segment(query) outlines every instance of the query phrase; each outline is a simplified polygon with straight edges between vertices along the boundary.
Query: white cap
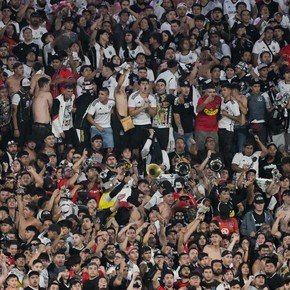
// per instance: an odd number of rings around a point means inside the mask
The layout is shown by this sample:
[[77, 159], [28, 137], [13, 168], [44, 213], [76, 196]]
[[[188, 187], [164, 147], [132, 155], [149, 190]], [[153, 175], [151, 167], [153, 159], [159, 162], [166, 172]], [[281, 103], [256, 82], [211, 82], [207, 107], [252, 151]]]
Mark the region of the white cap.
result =
[[24, 87], [30, 87], [31, 83], [29, 79], [25, 78], [21, 80], [21, 86]]
[[177, 5], [177, 9], [181, 7], [186, 7], [187, 9], [187, 5], [183, 2], [182, 2]]

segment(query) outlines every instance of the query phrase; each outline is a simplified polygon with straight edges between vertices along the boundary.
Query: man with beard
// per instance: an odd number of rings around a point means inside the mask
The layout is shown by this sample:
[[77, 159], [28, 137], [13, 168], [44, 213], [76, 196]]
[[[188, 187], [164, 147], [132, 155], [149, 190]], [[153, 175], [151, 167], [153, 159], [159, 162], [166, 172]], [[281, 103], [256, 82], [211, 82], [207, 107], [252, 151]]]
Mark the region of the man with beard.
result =
[[212, 260], [211, 265], [213, 272], [214, 280], [221, 282], [223, 281], [223, 275], [222, 277], [223, 272], [223, 268], [222, 261], [220, 260]]
[[101, 262], [102, 266], [104, 266], [106, 270], [110, 267], [113, 267], [114, 265], [114, 260], [116, 252], [116, 246], [112, 243], [107, 243], [103, 251], [104, 253], [103, 257], [101, 258]]
[[30, 83], [29, 79], [25, 78], [20, 81], [21, 87], [19, 91], [14, 94], [12, 98], [12, 117], [14, 132], [14, 137], [18, 139], [19, 146], [23, 146], [25, 142], [25, 138], [31, 134], [32, 119], [31, 108], [32, 102], [29, 93], [30, 87]]

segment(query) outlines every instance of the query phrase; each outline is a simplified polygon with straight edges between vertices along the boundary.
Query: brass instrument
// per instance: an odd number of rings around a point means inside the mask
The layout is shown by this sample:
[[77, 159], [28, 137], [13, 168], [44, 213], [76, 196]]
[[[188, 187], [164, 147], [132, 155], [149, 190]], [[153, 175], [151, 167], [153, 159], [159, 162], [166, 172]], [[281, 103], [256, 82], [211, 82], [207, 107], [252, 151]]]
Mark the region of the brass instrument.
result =
[[189, 174], [191, 168], [190, 166], [190, 162], [185, 158], [181, 158], [179, 162], [175, 165], [175, 171], [177, 175], [181, 176], [185, 176]]
[[152, 163], [148, 165], [147, 164], [146, 171], [147, 173], [150, 178], [155, 179], [159, 178], [162, 173], [162, 169], [161, 168], [158, 164]]
[[127, 171], [129, 171], [132, 167], [132, 163], [126, 162], [124, 166], [124, 170]]
[[216, 173], [220, 172], [223, 169], [224, 165], [221, 159], [222, 158], [217, 157], [215, 158], [211, 158], [209, 161], [208, 165], [211, 170]]

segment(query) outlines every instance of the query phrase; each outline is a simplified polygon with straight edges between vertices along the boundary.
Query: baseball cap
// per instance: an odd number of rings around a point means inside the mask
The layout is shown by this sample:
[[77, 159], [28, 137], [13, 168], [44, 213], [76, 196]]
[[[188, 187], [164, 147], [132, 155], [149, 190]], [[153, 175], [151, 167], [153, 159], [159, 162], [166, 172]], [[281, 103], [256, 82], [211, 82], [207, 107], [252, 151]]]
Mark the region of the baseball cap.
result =
[[190, 81], [185, 80], [180, 83], [180, 87], [191, 87], [190, 83], [188, 82]]
[[265, 68], [266, 68], [270, 67], [265, 63], [260, 63], [262, 64], [259, 64], [257, 68], [258, 70], [259, 71]]
[[236, 66], [236, 68], [238, 68], [244, 71], [245, 72], [249, 71], [248, 70], [248, 66], [247, 63], [246, 63], [242, 61], [240, 61]]
[[265, 272], [259, 271], [261, 272], [258, 272], [254, 274], [254, 278], [256, 278], [260, 276], [266, 277], [266, 276]]
[[24, 87], [30, 87], [31, 83], [29, 79], [25, 78], [24, 77], [21, 81], [21, 86]]
[[165, 256], [163, 252], [159, 250], [158, 251], [154, 253], [154, 258], [158, 257], [162, 257], [160, 256], [164, 257]]
[[261, 83], [259, 79], [252, 79], [250, 82], [250, 86], [253, 86], [257, 84], [260, 85]]
[[256, 196], [255, 194], [254, 201], [253, 202], [257, 204], [261, 204], [265, 203], [263, 196], [261, 194], [257, 194]]
[[228, 250], [226, 250], [222, 252], [221, 256], [224, 257], [228, 255], [232, 255], [232, 252]]
[[127, 251], [127, 254], [131, 253], [131, 251], [135, 250], [139, 251], [138, 247], [136, 246], [130, 246]]
[[1, 223], [2, 224], [7, 224], [11, 226], [15, 225], [14, 224], [11, 218], [6, 218], [2, 220]]

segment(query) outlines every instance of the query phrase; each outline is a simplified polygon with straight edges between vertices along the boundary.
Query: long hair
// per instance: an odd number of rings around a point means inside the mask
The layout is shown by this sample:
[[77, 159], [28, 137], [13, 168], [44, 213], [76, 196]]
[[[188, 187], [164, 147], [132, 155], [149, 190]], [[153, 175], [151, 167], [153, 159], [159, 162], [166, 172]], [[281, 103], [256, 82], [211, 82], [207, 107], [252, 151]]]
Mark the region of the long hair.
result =
[[132, 35], [132, 40], [131, 44], [132, 44], [131, 50], [135, 50], [137, 47], [138, 46], [136, 42], [135, 41], [137, 37], [136, 33], [133, 31], [129, 31], [125, 32], [123, 39], [123, 42], [122, 47], [124, 51], [124, 58], [127, 59], [125, 58], [130, 58], [130, 54], [128, 46], [126, 42], [125, 43], [125, 38], [126, 34], [128, 34]]
[[246, 265], [249, 267], [249, 274], [247, 275], [247, 279], [251, 274], [251, 269], [248, 264], [247, 262], [242, 262], [239, 266], [237, 270], [236, 277], [237, 279], [238, 277], [241, 287], [244, 286], [244, 281], [243, 279], [242, 268], [245, 264]]
[[[17, 41], [18, 43], [19, 39], [18, 34], [17, 34], [15, 25], [11, 23], [7, 26], [12, 26], [14, 30], [14, 33], [13, 33], [11, 38], [15, 41]], [[4, 33], [4, 36], [8, 37], [7, 32], [6, 30]]]

